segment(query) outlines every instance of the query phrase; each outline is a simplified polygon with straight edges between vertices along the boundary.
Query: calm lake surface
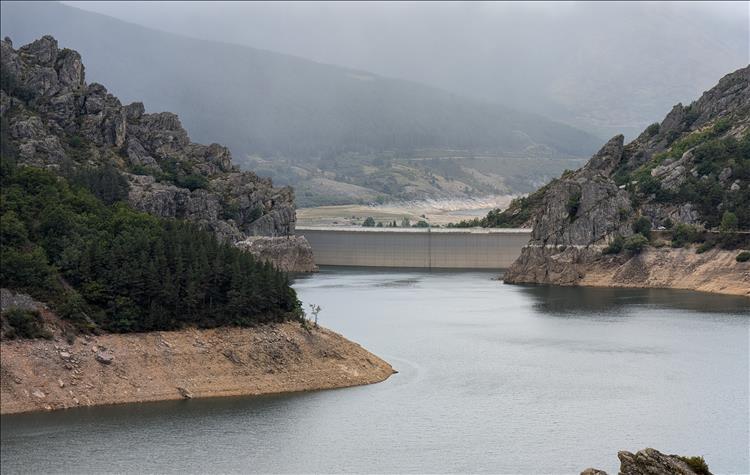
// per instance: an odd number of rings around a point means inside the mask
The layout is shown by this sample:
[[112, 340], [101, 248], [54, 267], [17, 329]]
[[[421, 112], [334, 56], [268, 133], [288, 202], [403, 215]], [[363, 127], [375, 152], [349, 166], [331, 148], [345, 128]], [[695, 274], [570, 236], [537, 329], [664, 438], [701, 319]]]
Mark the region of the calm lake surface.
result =
[[2, 472], [432, 472], [577, 473], [591, 465], [617, 474], [617, 451], [654, 447], [668, 453], [703, 455], [714, 473], [749, 473], [749, 370], [750, 309], [746, 299], [678, 291], [503, 286], [491, 273], [325, 269], [317, 275], [297, 279], [295, 286], [303, 302], [321, 304], [320, 323], [353, 339], [391, 363], [399, 371], [386, 382], [363, 387], [273, 397], [197, 400], [72, 410], [43, 414], [2, 417]]

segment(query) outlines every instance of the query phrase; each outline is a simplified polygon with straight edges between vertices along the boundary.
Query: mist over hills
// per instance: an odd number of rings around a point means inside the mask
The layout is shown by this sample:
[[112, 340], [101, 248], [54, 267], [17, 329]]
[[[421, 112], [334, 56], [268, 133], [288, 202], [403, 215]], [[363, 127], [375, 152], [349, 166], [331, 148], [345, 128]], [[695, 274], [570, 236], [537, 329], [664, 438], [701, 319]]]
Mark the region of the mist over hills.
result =
[[87, 79], [105, 84], [126, 101], [133, 99], [143, 100], [148, 111], [170, 110], [178, 113], [191, 135], [198, 140], [225, 143], [239, 157], [250, 155], [306, 160], [327, 155], [391, 152], [410, 154], [417, 150], [456, 150], [518, 156], [585, 156], [597, 146], [598, 140], [589, 134], [535, 115], [488, 103], [483, 103], [412, 82], [386, 78], [365, 72], [322, 64], [290, 56], [237, 45], [193, 39], [150, 29], [56, 3], [2, 2], [2, 34], [20, 45], [44, 34], [52, 34], [63, 44], [79, 51], [87, 60]]
[[633, 139], [645, 126], [660, 119], [664, 110], [679, 102], [687, 103], [729, 72], [747, 64], [750, 40], [750, 2], [713, 2], [362, 2], [228, 2], [217, 8], [210, 2], [192, 2], [178, 7], [170, 3], [155, 2], [135, 8], [127, 2], [66, 2], [140, 24], [196, 37], [249, 45], [433, 85], [460, 94], [536, 112], [600, 135], [603, 141], [620, 132]]

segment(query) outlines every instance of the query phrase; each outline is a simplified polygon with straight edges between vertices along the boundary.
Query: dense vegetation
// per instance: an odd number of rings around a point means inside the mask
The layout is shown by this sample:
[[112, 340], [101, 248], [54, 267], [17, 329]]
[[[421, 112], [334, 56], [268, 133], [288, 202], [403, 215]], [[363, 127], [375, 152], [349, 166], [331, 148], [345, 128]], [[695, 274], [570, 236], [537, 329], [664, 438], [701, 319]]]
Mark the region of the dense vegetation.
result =
[[[710, 129], [700, 132], [695, 132], [674, 142], [668, 151], [655, 155], [649, 162], [632, 171], [624, 169], [618, 170], [614, 177], [617, 185], [627, 185], [635, 205], [647, 199], [660, 203], [670, 203], [674, 204], [689, 203], [694, 204], [707, 228], [715, 228], [720, 225], [723, 211], [728, 211], [737, 216], [737, 229], [750, 229], [750, 189], [747, 185], [750, 180], [750, 133], [738, 139], [733, 137], [720, 137], [729, 127], [728, 122], [720, 120]], [[692, 149], [696, 173], [691, 175], [673, 191], [663, 188], [660, 181], [651, 176], [651, 171], [668, 160], [678, 160], [688, 149]], [[728, 185], [737, 180], [742, 184], [734, 189]], [[731, 175], [722, 179], [722, 172], [730, 171]], [[721, 212], [717, 211], [721, 204]]]
[[133, 210], [118, 200], [120, 179], [115, 176], [116, 170], [108, 168], [80, 170], [67, 179], [42, 169], [16, 166], [12, 160], [4, 158], [0, 178], [2, 189], [0, 213], [1, 286], [21, 290], [52, 304], [59, 314], [81, 328], [121, 332], [178, 329], [185, 326], [247, 325], [300, 317], [299, 302], [285, 275], [231, 245], [218, 242], [214, 235], [184, 222], [161, 219]]

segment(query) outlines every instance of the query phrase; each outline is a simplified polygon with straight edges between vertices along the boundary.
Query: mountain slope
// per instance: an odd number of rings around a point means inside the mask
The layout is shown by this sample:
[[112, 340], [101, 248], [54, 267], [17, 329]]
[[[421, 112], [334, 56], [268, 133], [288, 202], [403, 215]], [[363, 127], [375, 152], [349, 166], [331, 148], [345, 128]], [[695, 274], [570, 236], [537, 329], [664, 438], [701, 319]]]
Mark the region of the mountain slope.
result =
[[[294, 238], [295, 214], [294, 193], [289, 187], [274, 188], [270, 180], [249, 172], [241, 172], [231, 164], [232, 156], [227, 148], [218, 144], [204, 145], [192, 142], [175, 114], [168, 112], [147, 114], [139, 101], [124, 106], [100, 84], [86, 82], [82, 58], [76, 51], [60, 47], [52, 36], [45, 36], [15, 50], [9, 41], [2, 40], [0, 105], [3, 156], [15, 156], [20, 164], [48, 168], [68, 177], [83, 175], [82, 182], [107, 202], [126, 201], [135, 208], [160, 217], [189, 220], [212, 232], [223, 241], [235, 243], [252, 236], [264, 236], [272, 240], [284, 235], [284, 247], [305, 248], [308, 262], [299, 262], [299, 268], [286, 270], [312, 270], [311, 252], [304, 238]], [[297, 239], [299, 246], [289, 246], [288, 239]]]
[[[717, 291], [705, 286], [719, 278], [731, 283], [726, 285], [735, 293], [750, 295], [750, 269], [738, 254], [737, 248], [749, 247], [750, 215], [750, 65], [723, 77], [717, 85], [687, 107], [677, 104], [661, 123], [651, 125], [635, 140], [625, 146], [622, 135], [614, 136], [582, 169], [566, 173], [505, 212], [488, 216], [485, 225], [502, 224], [525, 215], [533, 226], [532, 238], [506, 275], [506, 281], [574, 284], [586, 281], [588, 275], [596, 274], [609, 285], [669, 286], [669, 282], [680, 280], [693, 283], [684, 285]], [[697, 254], [711, 253], [691, 261], [680, 252], [657, 248], [666, 246], [666, 239], [674, 249], [700, 242]], [[700, 282], [691, 282], [700, 268], [704, 276]], [[659, 229], [661, 235], [652, 234], [652, 228]], [[654, 277], [657, 272], [667, 273], [659, 278]]]
[[623, 132], [629, 141], [676, 102], [690, 100], [715, 83], [722, 73], [737, 69], [747, 62], [750, 44], [750, 5], [746, 2], [564, 2], [556, 4], [529, 2], [280, 2], [183, 3], [153, 2], [135, 7], [130, 2], [66, 2], [135, 23], [200, 38], [230, 41], [428, 84], [461, 94], [533, 111], [598, 134], [605, 138]]
[[62, 42], [78, 50], [87, 58], [89, 77], [106, 84], [124, 100], [143, 100], [150, 110], [172, 110], [178, 113], [191, 133], [200, 140], [212, 139], [227, 144], [238, 157], [254, 154], [270, 157], [281, 156], [305, 160], [327, 154], [391, 151], [406, 153], [421, 149], [442, 149], [488, 151], [499, 154], [558, 156], [582, 156], [592, 151], [596, 140], [582, 131], [536, 116], [489, 104], [483, 104], [415, 83], [379, 77], [368, 73], [316, 63], [288, 56], [241, 46], [190, 39], [141, 27], [104, 16], [53, 3], [3, 2], [1, 31], [17, 42], [25, 42], [44, 34], [53, 34]]

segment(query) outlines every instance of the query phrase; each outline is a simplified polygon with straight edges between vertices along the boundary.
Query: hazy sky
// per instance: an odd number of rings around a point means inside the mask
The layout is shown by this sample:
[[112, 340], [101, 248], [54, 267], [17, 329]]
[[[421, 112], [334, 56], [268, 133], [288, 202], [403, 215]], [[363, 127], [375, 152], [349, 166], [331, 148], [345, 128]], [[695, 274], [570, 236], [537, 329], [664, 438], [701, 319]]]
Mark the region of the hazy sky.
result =
[[147, 26], [194, 37], [230, 42], [286, 53], [323, 62], [426, 83], [469, 96], [539, 112], [608, 135], [619, 130], [634, 134], [645, 124], [660, 119], [673, 103], [691, 101], [725, 74], [747, 64], [750, 39], [750, 2], [601, 2], [531, 2], [527, 3], [427, 2], [113, 2], [63, 2]]

